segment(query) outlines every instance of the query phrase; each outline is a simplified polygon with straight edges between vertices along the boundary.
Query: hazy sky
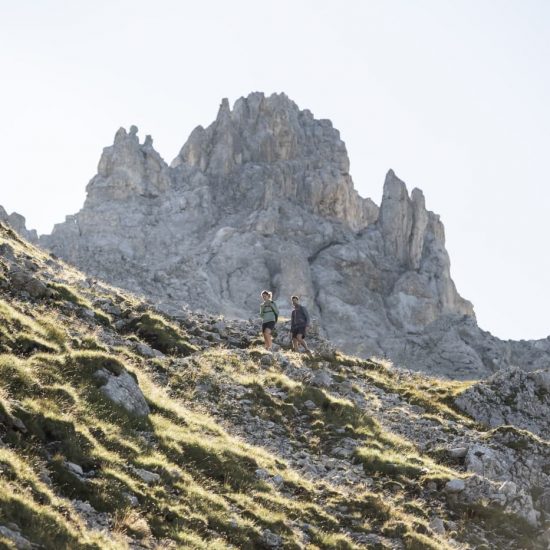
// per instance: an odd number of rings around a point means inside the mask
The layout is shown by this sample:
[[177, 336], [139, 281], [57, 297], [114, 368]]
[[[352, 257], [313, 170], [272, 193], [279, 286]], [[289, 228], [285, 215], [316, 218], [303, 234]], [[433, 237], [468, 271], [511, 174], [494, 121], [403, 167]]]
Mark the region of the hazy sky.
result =
[[318, 0], [148, 1], [14, 1], [0, 0], [0, 149], [2, 161], [0, 204], [27, 216], [28, 225], [43, 233], [82, 207], [87, 183], [95, 173], [102, 148], [111, 144], [117, 127], [137, 124], [141, 137], [152, 133], [156, 149], [170, 163], [196, 124], [207, 125], [214, 119], [222, 96], [232, 102], [252, 91], [285, 92], [302, 108], [309, 108], [317, 118], [330, 118], [347, 145], [356, 189], [379, 204], [385, 174], [390, 167], [409, 186], [423, 189], [428, 208], [441, 215], [446, 231], [452, 274], [460, 294], [473, 301], [480, 326], [501, 338], [540, 338], [550, 335], [550, 236], [550, 2], [546, 0], [381, 0], [331, 1]]

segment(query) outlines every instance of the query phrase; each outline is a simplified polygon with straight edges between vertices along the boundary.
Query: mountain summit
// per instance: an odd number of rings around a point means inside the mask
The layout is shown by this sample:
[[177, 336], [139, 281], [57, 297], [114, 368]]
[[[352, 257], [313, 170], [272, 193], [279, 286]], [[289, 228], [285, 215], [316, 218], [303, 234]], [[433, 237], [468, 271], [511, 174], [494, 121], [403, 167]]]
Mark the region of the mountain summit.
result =
[[372, 201], [358, 196], [349, 173], [349, 161], [345, 145], [329, 120], [316, 120], [310, 111], [301, 109], [284, 94], [276, 94], [266, 97], [261, 93], [254, 93], [245, 98], [239, 98], [231, 111], [227, 99], [223, 99], [216, 121], [205, 130], [200, 126], [195, 129], [172, 164], [173, 168], [183, 165], [195, 168], [215, 182], [221, 183], [216, 189], [224, 201], [234, 198], [240, 203], [244, 194], [252, 199], [247, 205], [249, 210], [266, 208], [273, 199], [288, 199], [321, 216], [340, 220], [355, 229], [360, 229], [376, 219], [377, 209]]
[[387, 356], [397, 363], [458, 378], [477, 378], [511, 364], [521, 364], [529, 370], [550, 366], [550, 342], [543, 340], [534, 345], [500, 341], [477, 327], [472, 304], [459, 295], [452, 280], [443, 227], [439, 217], [426, 209], [423, 193], [415, 188], [410, 195], [405, 184], [390, 170], [387, 175], [380, 208], [370, 199], [361, 198], [354, 188], [345, 144], [329, 120], [316, 120], [309, 110], [302, 110], [284, 94], [253, 93], [236, 101], [232, 109], [224, 98], [216, 119], [208, 128], [197, 127], [169, 166], [154, 148], [150, 135], [140, 144], [137, 127], [117, 130], [113, 145], [104, 149], [96, 174], [87, 186], [87, 198], [81, 211], [55, 227], [52, 235], [41, 237], [41, 244], [85, 271], [114, 284], [148, 296], [167, 312], [177, 315], [184, 306], [238, 318], [256, 316], [261, 288], [271, 288], [284, 314], [290, 294], [300, 294], [323, 332], [344, 349], [366, 356]]

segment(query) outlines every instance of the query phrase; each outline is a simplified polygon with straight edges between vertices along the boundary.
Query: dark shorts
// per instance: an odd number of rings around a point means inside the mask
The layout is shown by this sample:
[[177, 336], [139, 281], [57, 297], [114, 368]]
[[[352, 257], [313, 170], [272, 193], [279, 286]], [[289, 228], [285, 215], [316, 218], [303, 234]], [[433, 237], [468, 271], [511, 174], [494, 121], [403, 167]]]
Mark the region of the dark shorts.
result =
[[304, 326], [298, 326], [291, 329], [292, 338], [296, 338], [300, 333], [304, 339], [306, 336], [306, 327]]
[[274, 322], [276, 321], [271, 321], [262, 324], [262, 333], [265, 332], [266, 329], [273, 331], [274, 328], [276, 323]]

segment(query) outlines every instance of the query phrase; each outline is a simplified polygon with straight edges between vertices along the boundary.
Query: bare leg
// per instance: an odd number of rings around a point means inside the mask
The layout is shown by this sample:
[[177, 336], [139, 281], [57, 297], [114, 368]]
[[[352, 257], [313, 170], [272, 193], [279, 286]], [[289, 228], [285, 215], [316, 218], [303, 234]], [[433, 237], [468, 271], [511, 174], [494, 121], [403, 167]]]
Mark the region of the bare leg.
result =
[[298, 342], [296, 338], [297, 337], [292, 336], [292, 348], [294, 352], [297, 352], [298, 350]]
[[305, 341], [302, 336], [302, 334], [298, 333], [296, 337], [297, 341], [297, 349], [298, 347], [298, 346], [302, 346], [305, 350], [305, 351], [309, 353], [310, 350], [309, 349]]
[[266, 350], [271, 350], [272, 342], [271, 330], [269, 329], [265, 329], [263, 334], [264, 338], [265, 346]]

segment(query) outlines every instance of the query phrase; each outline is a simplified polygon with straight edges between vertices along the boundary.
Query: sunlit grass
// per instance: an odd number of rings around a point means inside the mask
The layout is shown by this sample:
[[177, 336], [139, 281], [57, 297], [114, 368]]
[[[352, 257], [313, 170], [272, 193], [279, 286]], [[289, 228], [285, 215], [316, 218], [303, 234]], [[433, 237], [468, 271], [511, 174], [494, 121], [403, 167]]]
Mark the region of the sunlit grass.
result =
[[[37, 276], [48, 274], [53, 297], [27, 303], [7, 294], [0, 297], [0, 438], [0, 524], [16, 523], [25, 537], [49, 550], [127, 548], [127, 535], [152, 547], [170, 540], [177, 548], [265, 548], [264, 534], [267, 529], [281, 538], [283, 548], [334, 549], [360, 548], [349, 533], [376, 533], [397, 539], [394, 543], [407, 549], [449, 547], [429, 529], [429, 519], [434, 513], [433, 503], [420, 495], [426, 481], [460, 476], [459, 472], [418, 451], [413, 443], [389, 431], [352, 400], [309, 384], [307, 377], [290, 378], [277, 363], [261, 365], [264, 350], [260, 347], [238, 350], [218, 346], [200, 351], [180, 324], [150, 309], [137, 297], [99, 281], [87, 281], [84, 275], [0, 227], [0, 241], [10, 244], [16, 256], [29, 255], [38, 266]], [[400, 376], [387, 361], [364, 360], [336, 353], [311, 359], [286, 351], [286, 359], [305, 370], [332, 367], [340, 381], [353, 378], [352, 390], [375, 404], [366, 387], [374, 385], [400, 395], [405, 402], [425, 408], [425, 417], [443, 423], [449, 420], [467, 423], [451, 402], [469, 383], [437, 381], [417, 375]], [[359, 445], [349, 460], [369, 476], [373, 486], [348, 487], [317, 479], [307, 479], [278, 453], [235, 436], [229, 419], [241, 413], [227, 393], [235, 391], [250, 402], [250, 413], [285, 430], [288, 440], [314, 457], [326, 456], [344, 437], [354, 437]], [[99, 391], [93, 373], [106, 368], [114, 377], [128, 371], [137, 381], [152, 412], [145, 418], [135, 418], [116, 407]], [[85, 500], [112, 519], [111, 537], [89, 530], [70, 502], [74, 499]], [[95, 306], [105, 299], [120, 307], [124, 321], [117, 333], [110, 317]], [[133, 350], [136, 342], [145, 342], [167, 356], [146, 360]], [[474, 512], [486, 519], [499, 519], [481, 506]], [[140, 469], [160, 476], [152, 482], [142, 479]], [[199, 384], [209, 389], [207, 398], [197, 398]], [[308, 433], [300, 438], [292, 431], [300, 423]], [[69, 461], [83, 469], [82, 477], [70, 470]], [[80, 315], [83, 307], [95, 311], [93, 316]], [[0, 259], [0, 273], [7, 273], [5, 260]], [[0, 536], [0, 546], [12, 544]]]

